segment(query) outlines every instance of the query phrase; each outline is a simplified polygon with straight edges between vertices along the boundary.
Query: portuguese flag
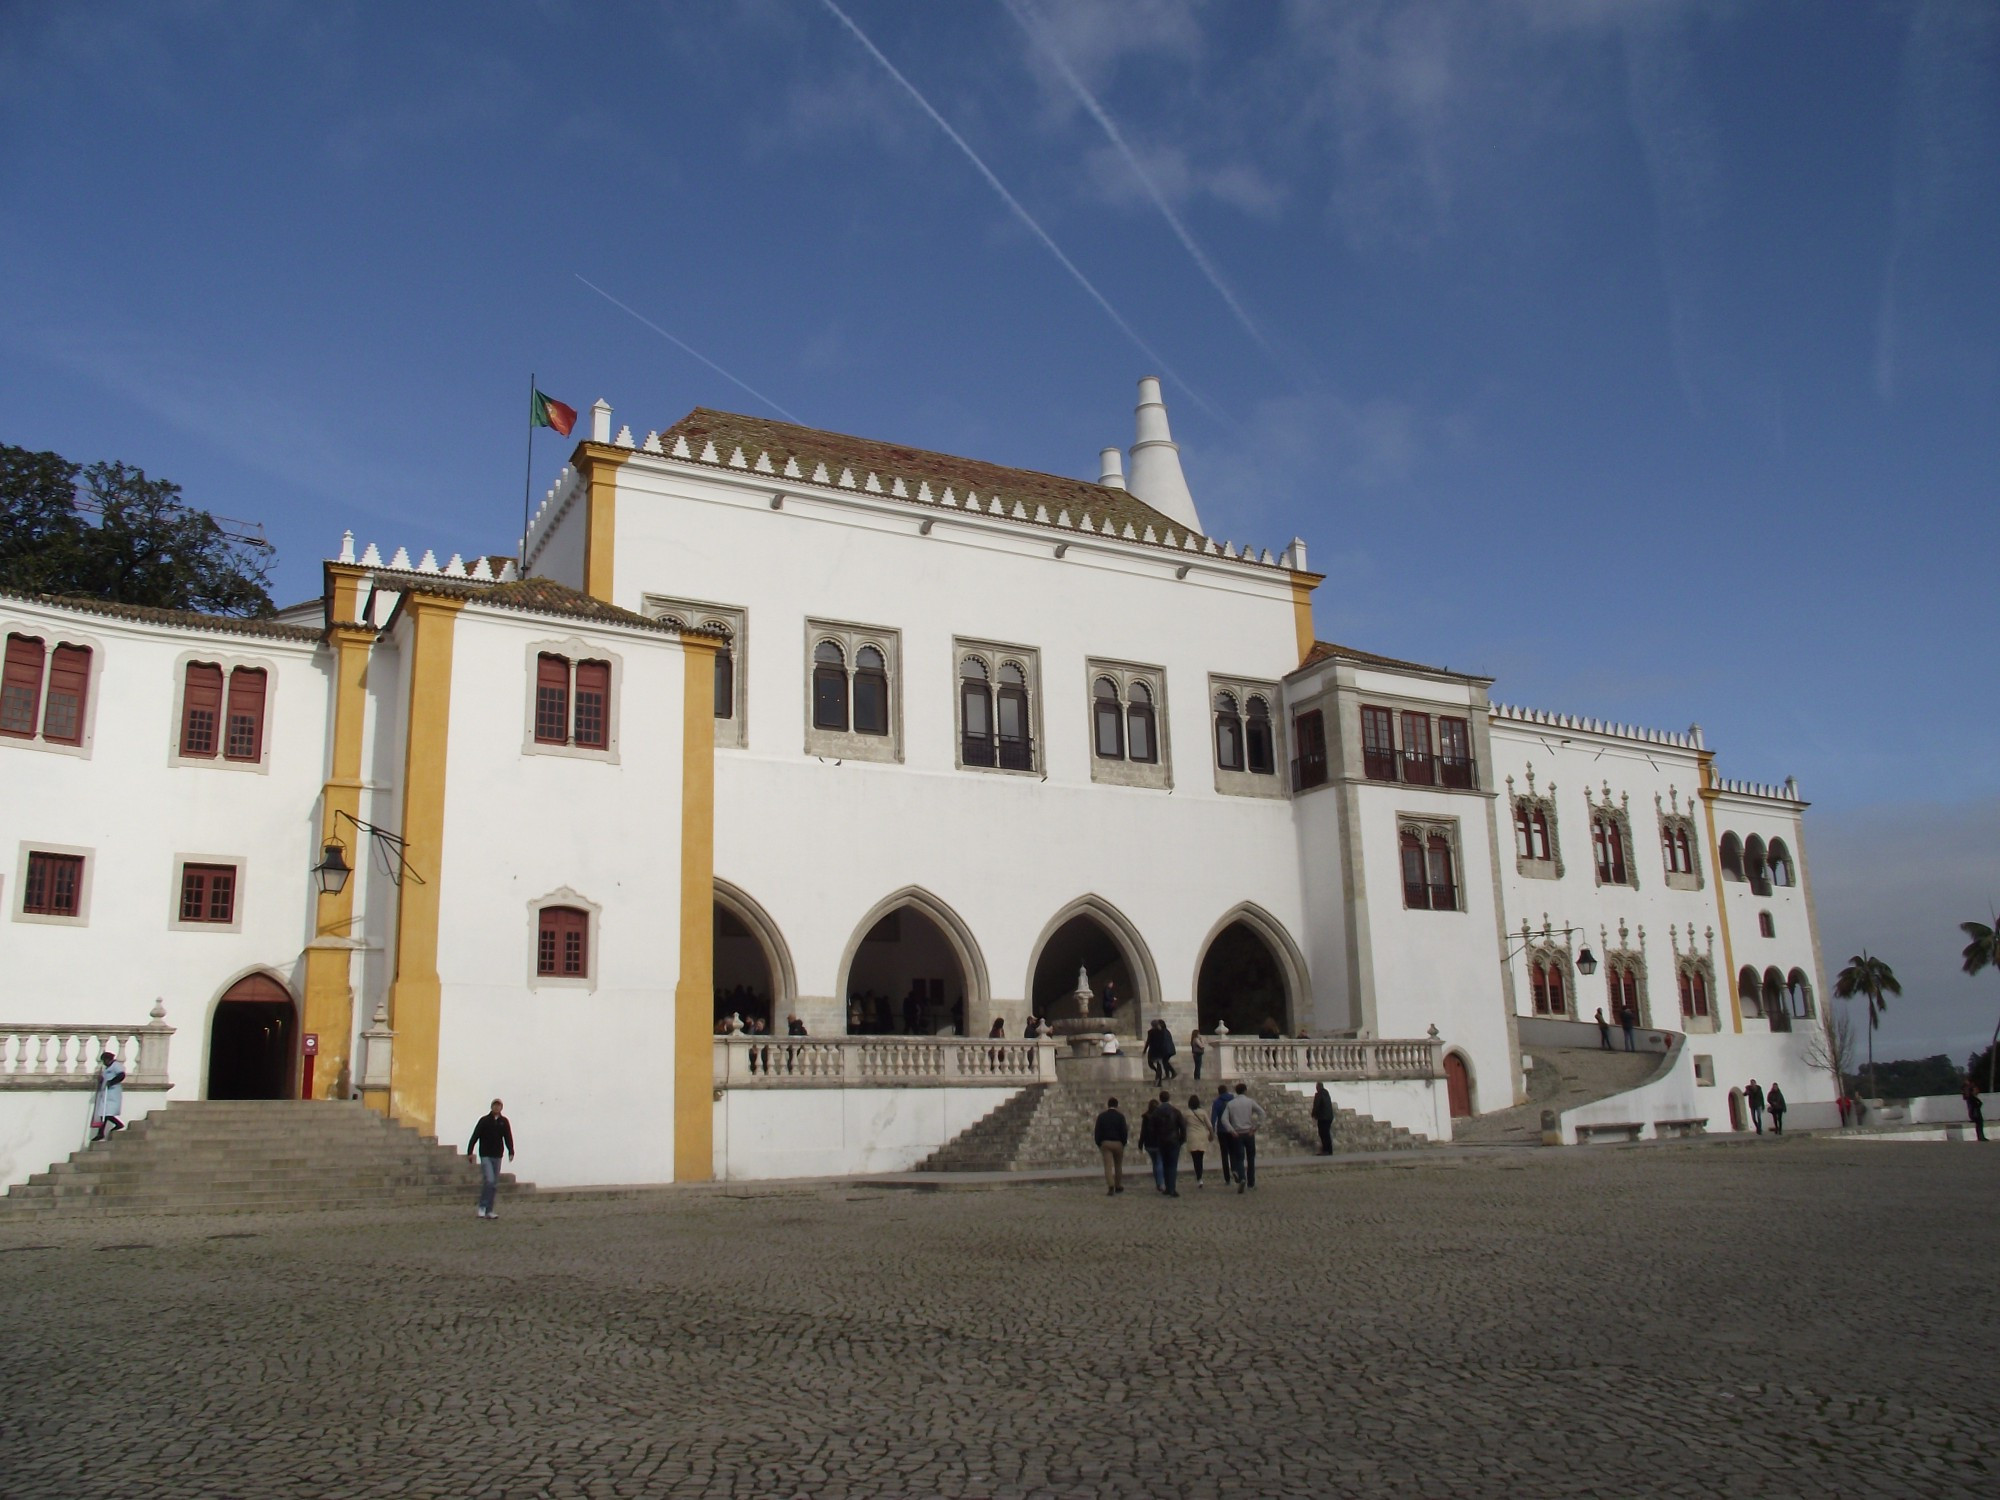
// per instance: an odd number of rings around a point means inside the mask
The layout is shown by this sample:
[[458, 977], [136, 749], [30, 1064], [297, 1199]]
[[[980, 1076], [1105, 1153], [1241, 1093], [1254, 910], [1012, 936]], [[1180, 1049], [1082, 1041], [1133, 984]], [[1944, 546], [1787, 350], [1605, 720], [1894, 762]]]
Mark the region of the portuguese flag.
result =
[[537, 389], [533, 394], [531, 410], [531, 427], [551, 427], [561, 436], [568, 436], [571, 432], [578, 414], [574, 408], [547, 396]]

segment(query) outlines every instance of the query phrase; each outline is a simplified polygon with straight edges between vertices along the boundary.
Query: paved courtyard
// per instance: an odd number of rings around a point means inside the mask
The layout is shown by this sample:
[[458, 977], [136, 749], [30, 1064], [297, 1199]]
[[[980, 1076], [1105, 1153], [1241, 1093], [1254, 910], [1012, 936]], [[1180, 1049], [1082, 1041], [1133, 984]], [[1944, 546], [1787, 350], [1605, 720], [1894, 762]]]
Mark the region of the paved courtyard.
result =
[[1999, 1147], [1799, 1141], [1448, 1155], [1270, 1174], [1257, 1192], [1159, 1197], [1141, 1180], [1117, 1200], [1084, 1182], [941, 1194], [856, 1186], [697, 1189], [631, 1200], [517, 1204], [496, 1224], [446, 1210], [0, 1225], [0, 1495], [27, 1496], [470, 1496], [1605, 1495], [1903, 1496], [2000, 1493]]

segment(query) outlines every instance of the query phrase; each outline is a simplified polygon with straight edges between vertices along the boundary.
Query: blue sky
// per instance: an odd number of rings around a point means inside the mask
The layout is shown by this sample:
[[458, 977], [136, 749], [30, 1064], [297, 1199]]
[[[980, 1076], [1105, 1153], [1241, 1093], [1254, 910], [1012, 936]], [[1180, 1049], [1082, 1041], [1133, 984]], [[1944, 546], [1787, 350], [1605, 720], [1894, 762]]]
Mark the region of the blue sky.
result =
[[[306, 597], [340, 531], [441, 553], [510, 550], [520, 522], [526, 376], [579, 408], [602, 395], [641, 432], [697, 406], [769, 408], [582, 283], [585, 277], [804, 423], [1093, 478], [1098, 447], [1129, 442], [1135, 377], [1159, 372], [1208, 529], [1275, 549], [1297, 531], [1311, 544], [1323, 637], [1496, 676], [1501, 699], [1672, 728], [1701, 721], [1728, 775], [1802, 782], [1828, 963], [1866, 944], [1895, 963], [1909, 990], [1878, 1041], [1885, 1054], [1982, 1046], [2000, 1009], [2000, 979], [1958, 977], [1956, 923], [2000, 901], [1992, 569], [2000, 416], [2000, 5], [1965, 3], [1183, 3], [1179, 0], [886, 3], [814, 0], [590, 5], [0, 5], [1, 440], [141, 464], [218, 513], [263, 521], [278, 547], [277, 596]], [[544, 436], [534, 451], [538, 490], [567, 446]]]

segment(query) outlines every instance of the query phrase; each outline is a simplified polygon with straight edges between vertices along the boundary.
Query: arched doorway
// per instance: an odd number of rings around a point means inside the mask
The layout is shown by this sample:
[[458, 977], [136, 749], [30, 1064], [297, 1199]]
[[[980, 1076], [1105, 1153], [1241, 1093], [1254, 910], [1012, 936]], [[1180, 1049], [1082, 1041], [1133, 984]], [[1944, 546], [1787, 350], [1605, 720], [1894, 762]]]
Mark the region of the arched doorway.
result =
[[1443, 1065], [1448, 1097], [1449, 1115], [1454, 1119], [1469, 1118], [1473, 1115], [1471, 1082], [1466, 1062], [1460, 1053], [1450, 1052], [1445, 1055]]
[[297, 1011], [289, 990], [268, 974], [254, 973], [235, 982], [216, 1004], [210, 1028], [206, 1097], [212, 1100], [287, 1099], [297, 1096]]
[[1292, 1035], [1294, 1012], [1293, 984], [1280, 954], [1267, 935], [1240, 915], [1215, 932], [1203, 955], [1196, 979], [1197, 1018], [1202, 1031], [1213, 1033], [1219, 1020], [1232, 1035]]
[[1081, 975], [1092, 995], [1090, 1016], [1103, 1017], [1107, 992], [1114, 998], [1115, 1010], [1106, 1029], [1134, 1037], [1140, 1035], [1143, 1009], [1154, 1001], [1157, 983], [1145, 948], [1123, 915], [1096, 897], [1084, 897], [1061, 910], [1044, 931], [1037, 948], [1029, 989], [1031, 1012], [1054, 1020], [1076, 1016], [1073, 998]]
[[847, 1009], [848, 1034], [964, 1035], [969, 1007], [984, 1009], [983, 971], [956, 916], [940, 902], [918, 891], [892, 897], [869, 914], [842, 967], [842, 989]]
[[1740, 1089], [1731, 1088], [1728, 1094], [1728, 1112], [1732, 1131], [1741, 1132], [1747, 1128], [1743, 1093]]

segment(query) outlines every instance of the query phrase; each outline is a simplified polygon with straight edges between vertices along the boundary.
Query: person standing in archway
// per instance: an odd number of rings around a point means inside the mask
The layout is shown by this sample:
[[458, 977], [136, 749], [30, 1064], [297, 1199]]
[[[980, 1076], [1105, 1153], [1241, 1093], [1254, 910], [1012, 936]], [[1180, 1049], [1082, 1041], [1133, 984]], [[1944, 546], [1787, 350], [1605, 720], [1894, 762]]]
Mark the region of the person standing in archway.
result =
[[122, 1094], [127, 1071], [111, 1051], [105, 1051], [101, 1055], [91, 1110], [94, 1141], [102, 1141], [110, 1134], [123, 1131], [127, 1128], [122, 1119]]
[[1335, 1117], [1335, 1106], [1323, 1081], [1317, 1085], [1311, 1106], [1311, 1116], [1316, 1126], [1319, 1138], [1319, 1154], [1325, 1156], [1333, 1155], [1332, 1128]]
[[482, 1174], [482, 1186], [476, 1216], [486, 1219], [497, 1218], [494, 1205], [501, 1168], [502, 1151], [510, 1162], [514, 1158], [515, 1146], [510, 1123], [503, 1114], [503, 1101], [497, 1098], [492, 1101], [489, 1114], [480, 1118], [473, 1129], [468, 1145], [467, 1159], [477, 1158]]
[[1119, 1001], [1115, 988], [1115, 981], [1107, 980], [1105, 984], [1102, 999], [1103, 1015], [1107, 1022], [1115, 1022]]

